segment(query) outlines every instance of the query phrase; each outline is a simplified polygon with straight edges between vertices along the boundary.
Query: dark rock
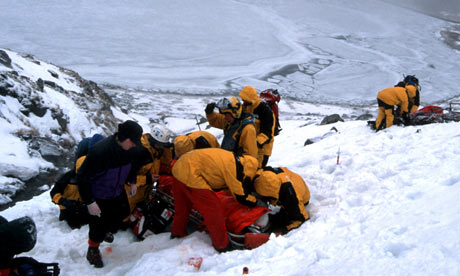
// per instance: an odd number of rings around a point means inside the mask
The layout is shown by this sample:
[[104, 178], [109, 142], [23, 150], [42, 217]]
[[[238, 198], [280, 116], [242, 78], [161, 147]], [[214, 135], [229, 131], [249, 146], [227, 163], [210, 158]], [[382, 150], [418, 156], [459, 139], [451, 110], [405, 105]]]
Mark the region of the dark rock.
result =
[[55, 72], [51, 70], [48, 70], [48, 71], [53, 77], [58, 79], [59, 77], [59, 75]]
[[46, 80], [45, 79], [44, 84], [50, 87], [55, 88], [57, 87], [56, 83], [55, 83], [51, 81]]
[[345, 122], [344, 121], [340, 116], [341, 115], [335, 114], [334, 114], [326, 116], [321, 122], [320, 125], [323, 125], [335, 123], [339, 121]]
[[44, 86], [44, 81], [40, 78], [36, 81], [39, 91], [43, 92]]
[[0, 64], [2, 64], [7, 67], [9, 68], [13, 68], [11, 66], [11, 60], [7, 53], [5, 51], [1, 50], [0, 51]]
[[373, 117], [373, 115], [368, 113], [364, 113], [366, 114], [363, 114], [357, 117], [356, 120], [367, 120], [365, 121], [372, 119]]

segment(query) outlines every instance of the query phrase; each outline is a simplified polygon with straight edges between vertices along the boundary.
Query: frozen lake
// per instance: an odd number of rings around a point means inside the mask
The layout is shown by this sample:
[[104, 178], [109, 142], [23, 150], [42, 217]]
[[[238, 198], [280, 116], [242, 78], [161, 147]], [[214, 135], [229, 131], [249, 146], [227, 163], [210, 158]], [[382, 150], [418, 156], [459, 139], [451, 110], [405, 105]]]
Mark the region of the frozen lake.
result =
[[[278, 88], [284, 96], [311, 102], [359, 104], [374, 103], [377, 92], [396, 83], [405, 74], [414, 74], [420, 79], [422, 87], [422, 104], [431, 104], [460, 94], [459, 85], [460, 54], [455, 48], [460, 31], [457, 23], [429, 16], [424, 9], [429, 1], [423, 1], [425, 6], [414, 6], [411, 1], [404, 2], [411, 10], [376, 0], [343, 1], [339, 0], [317, 1], [294, 0], [290, 1], [241, 0], [237, 1], [215, 0], [187, 1], [183, 0], [119, 2], [105, 0], [59, 1], [54, 0], [34, 1], [29, 0], [11, 1], [1, 0], [0, 5], [0, 19], [2, 23], [0, 46], [16, 51], [35, 55], [39, 58], [75, 70], [85, 78], [99, 83], [149, 91], [172, 91], [184, 94], [209, 94], [236, 93], [242, 86], [252, 85], [258, 89]], [[456, 15], [455, 8], [437, 6], [436, 14], [443, 15], [443, 9], [451, 10], [451, 15]], [[444, 42], [446, 37], [451, 38], [450, 44]]]

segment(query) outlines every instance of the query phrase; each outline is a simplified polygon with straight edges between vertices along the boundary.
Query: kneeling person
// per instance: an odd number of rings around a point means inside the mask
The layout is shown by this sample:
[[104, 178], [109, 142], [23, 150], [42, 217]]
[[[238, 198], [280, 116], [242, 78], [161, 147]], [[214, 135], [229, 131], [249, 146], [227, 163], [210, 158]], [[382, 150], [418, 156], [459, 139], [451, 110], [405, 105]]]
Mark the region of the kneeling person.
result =
[[235, 199], [242, 204], [249, 206], [256, 206], [256, 199], [244, 185], [254, 177], [257, 170], [258, 162], [256, 158], [246, 155], [239, 157], [229, 151], [215, 148], [194, 150], [183, 155], [175, 164], [171, 170], [175, 178], [180, 181], [173, 184], [174, 204], [175, 211], [171, 233], [172, 237], [181, 237], [187, 235], [186, 231], [189, 214], [192, 208], [196, 210], [203, 216], [205, 224], [211, 238], [214, 248], [221, 253], [232, 249], [227, 233], [226, 222], [222, 205], [215, 192], [217, 190], [228, 189]]
[[261, 196], [270, 200], [271, 204], [281, 206], [281, 211], [271, 218], [271, 222], [277, 226], [282, 228], [282, 232], [286, 232], [298, 227], [305, 221], [309, 219], [309, 216], [305, 208], [310, 199], [310, 192], [305, 182], [301, 176], [284, 167], [277, 168], [267, 167], [262, 170], [259, 170], [254, 181], [254, 187], [256, 192]]

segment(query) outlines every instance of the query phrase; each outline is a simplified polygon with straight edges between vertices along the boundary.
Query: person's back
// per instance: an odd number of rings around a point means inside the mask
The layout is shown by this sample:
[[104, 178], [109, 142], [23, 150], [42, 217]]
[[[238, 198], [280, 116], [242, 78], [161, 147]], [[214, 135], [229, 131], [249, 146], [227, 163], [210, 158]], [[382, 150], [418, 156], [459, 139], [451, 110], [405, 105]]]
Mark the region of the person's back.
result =
[[210, 133], [206, 131], [194, 131], [196, 132], [189, 133], [185, 135], [181, 135], [177, 136], [174, 140], [174, 148], [176, 157], [178, 158], [182, 155], [190, 151], [195, 149], [212, 148], [220, 148], [220, 145], [215, 136]]

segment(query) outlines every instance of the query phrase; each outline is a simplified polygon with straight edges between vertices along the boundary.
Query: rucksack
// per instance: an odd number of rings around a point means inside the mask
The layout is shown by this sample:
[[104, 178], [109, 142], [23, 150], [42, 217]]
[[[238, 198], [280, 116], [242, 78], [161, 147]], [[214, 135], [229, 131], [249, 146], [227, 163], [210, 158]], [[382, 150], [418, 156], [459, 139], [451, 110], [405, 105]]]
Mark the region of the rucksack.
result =
[[277, 103], [279, 102], [281, 98], [280, 95], [276, 89], [267, 89], [261, 92], [260, 93], [260, 98], [270, 106], [275, 116], [275, 126], [274, 135], [277, 136], [280, 132], [282, 129], [279, 122], [279, 111]]

